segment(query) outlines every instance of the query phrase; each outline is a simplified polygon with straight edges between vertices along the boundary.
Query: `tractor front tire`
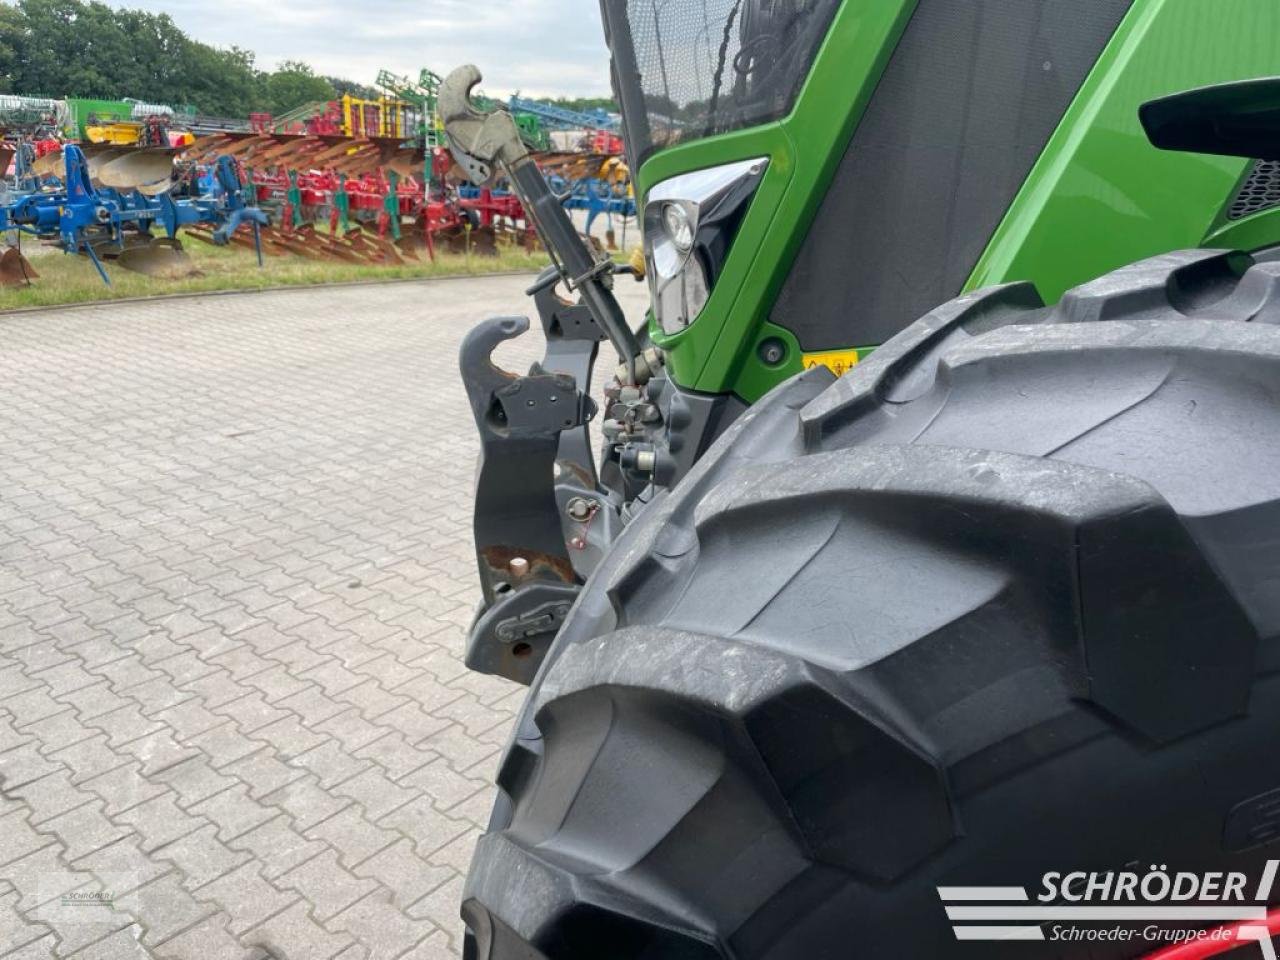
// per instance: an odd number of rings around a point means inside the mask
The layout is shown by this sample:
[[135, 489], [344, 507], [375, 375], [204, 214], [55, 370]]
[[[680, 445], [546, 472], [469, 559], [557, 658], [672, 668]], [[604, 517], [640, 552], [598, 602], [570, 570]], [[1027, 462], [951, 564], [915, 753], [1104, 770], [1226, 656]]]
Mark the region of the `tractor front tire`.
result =
[[958, 941], [965, 912], [949, 914], [938, 887], [1020, 886], [1035, 906], [1047, 872], [1244, 871], [1255, 885], [1280, 833], [1280, 262], [1199, 249], [1147, 260], [1075, 289], [1047, 309], [1029, 285], [1007, 285], [959, 297], [919, 320], [839, 381], [820, 368], [790, 379], [739, 418], [673, 492], [654, 501], [625, 531], [585, 588], [534, 684], [501, 770], [493, 822], [478, 846], [465, 894], [466, 956], [475, 960], [813, 960], [1137, 957], [1158, 944], [1056, 941], [1048, 923], [1041, 943]]

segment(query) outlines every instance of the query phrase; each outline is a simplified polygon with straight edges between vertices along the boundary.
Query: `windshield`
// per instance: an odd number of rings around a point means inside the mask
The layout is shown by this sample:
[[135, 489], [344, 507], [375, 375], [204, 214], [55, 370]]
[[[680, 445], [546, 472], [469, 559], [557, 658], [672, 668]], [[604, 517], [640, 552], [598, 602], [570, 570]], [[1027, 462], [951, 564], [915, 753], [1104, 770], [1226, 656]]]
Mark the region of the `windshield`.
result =
[[840, 0], [601, 0], [614, 63], [614, 80], [622, 107], [631, 161], [636, 166], [654, 151], [681, 142], [773, 120], [788, 112]]

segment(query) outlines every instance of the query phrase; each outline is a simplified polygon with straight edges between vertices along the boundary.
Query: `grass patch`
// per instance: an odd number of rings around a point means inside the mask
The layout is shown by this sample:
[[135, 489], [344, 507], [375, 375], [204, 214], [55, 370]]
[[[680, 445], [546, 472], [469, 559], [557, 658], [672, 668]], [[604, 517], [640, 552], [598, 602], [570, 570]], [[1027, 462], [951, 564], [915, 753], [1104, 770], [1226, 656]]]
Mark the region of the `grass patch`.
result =
[[112, 285], [104, 285], [90, 261], [85, 256], [72, 256], [28, 242], [22, 247], [39, 276], [30, 286], [0, 288], [0, 310], [170, 294], [259, 289], [270, 287], [356, 281], [429, 278], [509, 271], [535, 272], [550, 262], [544, 252], [529, 253], [518, 247], [501, 247], [497, 256], [451, 254], [437, 251], [434, 263], [421, 251], [420, 260], [393, 266], [370, 266], [310, 260], [296, 256], [264, 257], [264, 266], [259, 269], [252, 251], [238, 246], [215, 247], [194, 239], [186, 239], [183, 246], [202, 275], [175, 280], [152, 278], [120, 268], [109, 262], [104, 264]]

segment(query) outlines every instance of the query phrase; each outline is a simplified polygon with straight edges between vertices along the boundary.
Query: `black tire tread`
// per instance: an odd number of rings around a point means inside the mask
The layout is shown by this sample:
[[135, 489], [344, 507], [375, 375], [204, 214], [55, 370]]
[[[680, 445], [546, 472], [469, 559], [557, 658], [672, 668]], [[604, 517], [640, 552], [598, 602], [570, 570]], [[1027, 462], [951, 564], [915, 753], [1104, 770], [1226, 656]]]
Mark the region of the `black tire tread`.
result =
[[499, 781], [504, 792], [468, 883], [470, 923], [506, 931], [470, 941], [476, 957], [587, 958], [604, 937], [614, 958], [686, 956], [768, 960], [849, 956], [851, 930], [862, 957], [1126, 956], [1094, 945], [970, 949], [956, 942], [933, 889], [939, 884], [1034, 883], [1044, 869], [1116, 869], [1143, 856], [1221, 869], [1251, 869], [1267, 851], [1235, 840], [1229, 817], [1241, 802], [1280, 786], [1280, 761], [1266, 745], [1280, 715], [1280, 269], [1227, 251], [1189, 250], [1145, 260], [1069, 292], [1051, 309], [1024, 283], [972, 292], [931, 312], [837, 382], [815, 370], [788, 381], [739, 418], [673, 493], [657, 500], [626, 532], [587, 587], [539, 675]]

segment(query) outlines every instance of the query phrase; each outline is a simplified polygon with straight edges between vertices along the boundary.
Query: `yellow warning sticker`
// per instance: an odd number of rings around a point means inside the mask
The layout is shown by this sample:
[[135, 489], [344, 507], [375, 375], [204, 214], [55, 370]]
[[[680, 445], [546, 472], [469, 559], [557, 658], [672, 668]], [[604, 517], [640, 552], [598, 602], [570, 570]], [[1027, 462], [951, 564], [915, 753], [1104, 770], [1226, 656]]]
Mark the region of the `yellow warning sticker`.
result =
[[842, 376], [860, 361], [857, 349], [848, 349], [808, 353], [802, 354], [803, 369], [809, 370], [819, 365], [825, 366], [838, 376]]

